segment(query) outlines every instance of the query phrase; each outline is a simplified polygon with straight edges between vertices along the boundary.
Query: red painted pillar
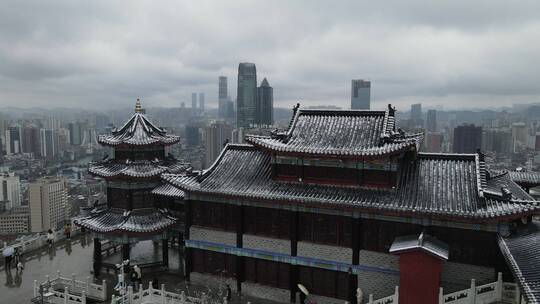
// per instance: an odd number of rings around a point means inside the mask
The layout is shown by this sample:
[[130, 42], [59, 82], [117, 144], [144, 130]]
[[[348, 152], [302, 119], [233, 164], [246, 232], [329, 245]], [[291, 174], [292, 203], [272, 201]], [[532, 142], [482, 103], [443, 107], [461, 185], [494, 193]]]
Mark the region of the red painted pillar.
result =
[[400, 281], [399, 304], [429, 304], [438, 303], [439, 286], [442, 263], [441, 259], [422, 251], [413, 251], [400, 254]]
[[413, 235], [411, 236], [397, 237], [390, 248], [390, 252], [399, 255], [400, 259], [399, 263], [400, 267], [399, 304], [431, 304], [438, 303], [439, 289], [442, 265], [442, 261], [448, 259], [448, 246], [435, 238], [428, 235], [423, 232], [418, 236]]

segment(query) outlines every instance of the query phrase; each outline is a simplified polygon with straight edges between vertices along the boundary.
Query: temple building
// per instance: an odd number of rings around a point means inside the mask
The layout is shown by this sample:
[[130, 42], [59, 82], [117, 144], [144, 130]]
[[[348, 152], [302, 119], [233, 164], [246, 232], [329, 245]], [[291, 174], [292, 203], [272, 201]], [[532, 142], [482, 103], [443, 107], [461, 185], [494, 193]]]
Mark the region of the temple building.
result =
[[228, 144], [211, 167], [200, 172], [176, 174], [172, 172], [162, 174], [163, 185], [158, 193], [169, 196], [168, 203], [183, 199], [185, 214], [185, 272], [187, 280], [207, 282], [225, 277], [235, 282], [233, 289], [242, 293], [284, 302], [295, 302], [300, 283], [321, 303], [356, 303], [357, 288], [378, 298], [393, 294], [397, 285], [400, 289], [399, 303], [436, 303], [441, 286], [447, 293], [469, 288], [472, 278], [479, 285], [497, 280], [497, 273], [502, 272], [505, 280], [517, 281], [524, 298], [532, 304], [536, 294], [540, 295], [540, 275], [523, 270], [532, 258], [540, 261], [540, 257], [524, 255], [529, 242], [540, 240], [535, 233], [533, 216], [540, 213], [540, 205], [506, 173], [493, 173], [487, 170], [483, 154], [439, 154], [418, 152], [423, 135], [407, 134], [395, 126], [395, 109], [389, 106], [387, 111], [351, 110], [305, 110], [296, 106], [287, 130], [273, 132], [270, 136], [246, 136], [247, 144]]
[[103, 208], [97, 206], [87, 214], [75, 220], [75, 224], [94, 232], [94, 273], [98, 275], [103, 264], [101, 254], [101, 240], [111, 240], [116, 244], [122, 244], [122, 260], [130, 259], [130, 247], [135, 243], [145, 240], [151, 240], [155, 242], [162, 242], [163, 264], [168, 266], [168, 238], [173, 237], [172, 233], [181, 229], [173, 229], [178, 223], [178, 215], [182, 215], [182, 208], [177, 205], [170, 205], [159, 196], [151, 192], [163, 186], [170, 187], [161, 183], [160, 178], [161, 173], [180, 173], [190, 169], [189, 164], [183, 163], [175, 159], [169, 152], [169, 146], [179, 142], [179, 136], [167, 134], [166, 130], [156, 126], [146, 117], [138, 99], [134, 115], [119, 129], [115, 130], [110, 134], [98, 136], [98, 142], [103, 145], [111, 147], [110, 154], [101, 161], [89, 163], [89, 173], [107, 180], [107, 205]]

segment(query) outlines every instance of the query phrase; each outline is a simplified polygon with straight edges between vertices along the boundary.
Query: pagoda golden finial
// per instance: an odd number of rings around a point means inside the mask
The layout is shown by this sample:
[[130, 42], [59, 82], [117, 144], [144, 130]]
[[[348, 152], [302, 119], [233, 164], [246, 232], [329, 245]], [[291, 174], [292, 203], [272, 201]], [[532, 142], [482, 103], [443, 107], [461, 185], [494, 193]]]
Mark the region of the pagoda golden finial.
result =
[[142, 111], [142, 107], [140, 101], [140, 100], [138, 97], [137, 100], [135, 107], [135, 113], [141, 113]]

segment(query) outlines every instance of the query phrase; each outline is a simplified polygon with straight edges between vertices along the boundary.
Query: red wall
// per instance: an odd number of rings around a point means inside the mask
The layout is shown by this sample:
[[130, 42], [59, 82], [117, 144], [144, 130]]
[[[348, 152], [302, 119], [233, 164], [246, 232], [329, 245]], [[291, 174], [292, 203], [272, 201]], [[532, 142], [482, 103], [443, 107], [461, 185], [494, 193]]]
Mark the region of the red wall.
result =
[[400, 254], [400, 271], [399, 304], [429, 304], [438, 303], [439, 284], [440, 280], [441, 266], [441, 260], [422, 251], [413, 251]]

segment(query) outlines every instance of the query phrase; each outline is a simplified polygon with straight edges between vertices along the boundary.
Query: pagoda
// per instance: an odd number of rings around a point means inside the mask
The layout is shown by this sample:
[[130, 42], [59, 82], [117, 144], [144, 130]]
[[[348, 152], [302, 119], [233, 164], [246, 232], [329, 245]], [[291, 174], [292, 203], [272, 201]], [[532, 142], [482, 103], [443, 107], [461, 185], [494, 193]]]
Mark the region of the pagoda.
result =
[[151, 192], [161, 186], [160, 177], [161, 173], [180, 173], [188, 170], [190, 166], [175, 159], [169, 152], [170, 146], [180, 141], [178, 136], [167, 134], [166, 130], [155, 125], [147, 118], [138, 98], [135, 112], [129, 120], [119, 129], [115, 129], [112, 134], [100, 135], [97, 141], [102, 145], [111, 147], [111, 155], [98, 162], [89, 163], [89, 174], [105, 179], [107, 183], [107, 205], [103, 208], [94, 207], [89, 213], [75, 220], [75, 224], [91, 231], [94, 235], [94, 261], [93, 266], [95, 275], [99, 275], [102, 264], [101, 247], [101, 240], [108, 240], [122, 245], [122, 259], [127, 261], [130, 257], [130, 246], [140, 241], [151, 240], [155, 242], [162, 241], [163, 264], [168, 266], [168, 239], [172, 236], [170, 230], [178, 221], [176, 214], [172, 214], [169, 202]]

